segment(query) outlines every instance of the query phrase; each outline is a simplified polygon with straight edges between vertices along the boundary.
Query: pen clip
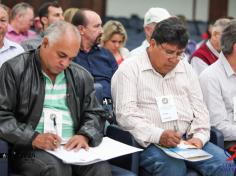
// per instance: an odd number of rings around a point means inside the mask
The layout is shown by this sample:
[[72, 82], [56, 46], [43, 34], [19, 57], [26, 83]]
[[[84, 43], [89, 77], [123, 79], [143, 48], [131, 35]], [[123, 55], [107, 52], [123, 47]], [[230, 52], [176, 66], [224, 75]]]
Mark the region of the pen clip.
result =
[[50, 114], [50, 119], [53, 121], [53, 125], [55, 129], [56, 134], [58, 134], [57, 131], [57, 126], [56, 119], [56, 115], [54, 114]]

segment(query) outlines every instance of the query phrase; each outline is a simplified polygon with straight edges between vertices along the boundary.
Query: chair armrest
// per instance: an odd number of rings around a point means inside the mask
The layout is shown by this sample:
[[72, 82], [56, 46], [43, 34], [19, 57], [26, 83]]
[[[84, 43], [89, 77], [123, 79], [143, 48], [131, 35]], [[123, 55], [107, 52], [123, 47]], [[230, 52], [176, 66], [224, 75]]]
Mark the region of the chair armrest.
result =
[[[138, 176], [139, 164], [139, 153], [137, 152], [135, 153], [134, 153], [126, 155], [112, 159], [110, 162], [111, 163], [115, 165], [131, 171], [137, 174]], [[106, 131], [107, 136], [113, 139], [131, 146], [138, 147], [140, 147], [136, 141], [135, 141], [133, 136], [128, 132], [121, 129], [116, 125], [112, 124], [114, 125], [109, 125], [107, 128], [107, 133]]]
[[8, 176], [8, 143], [5, 141], [1, 139], [0, 140], [0, 175], [3, 176]]
[[224, 137], [222, 132], [214, 127], [211, 127], [210, 136], [210, 142], [211, 142], [220, 147], [223, 149], [224, 149]]

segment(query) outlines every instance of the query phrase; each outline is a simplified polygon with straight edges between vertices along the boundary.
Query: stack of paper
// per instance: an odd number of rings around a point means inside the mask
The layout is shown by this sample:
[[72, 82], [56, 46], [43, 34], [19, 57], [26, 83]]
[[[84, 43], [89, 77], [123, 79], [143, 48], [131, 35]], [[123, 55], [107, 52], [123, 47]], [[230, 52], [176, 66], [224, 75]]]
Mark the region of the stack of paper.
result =
[[77, 152], [72, 150], [70, 151], [65, 150], [62, 145], [57, 149], [55, 151], [51, 151], [47, 150], [46, 151], [59, 158], [64, 162], [66, 163], [78, 165], [86, 165], [106, 160], [120, 156], [132, 153], [142, 151], [142, 149], [141, 149], [124, 144], [107, 137], [104, 137], [101, 144], [99, 146], [95, 147], [90, 147], [88, 151], [81, 149]]
[[164, 147], [159, 145], [156, 145], [157, 147], [161, 149], [168, 155], [175, 158], [180, 159], [181, 159], [194, 162], [195, 161], [207, 160], [208, 159], [212, 157], [212, 155], [205, 151], [201, 149], [197, 149], [195, 146], [186, 144], [184, 143], [180, 143], [177, 147], [169, 148]]

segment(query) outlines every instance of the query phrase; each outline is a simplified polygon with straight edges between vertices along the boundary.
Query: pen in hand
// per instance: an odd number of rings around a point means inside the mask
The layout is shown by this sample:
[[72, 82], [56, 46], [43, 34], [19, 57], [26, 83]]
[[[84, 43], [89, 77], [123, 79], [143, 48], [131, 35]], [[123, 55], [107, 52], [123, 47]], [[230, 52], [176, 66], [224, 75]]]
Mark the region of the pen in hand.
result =
[[178, 132], [179, 138], [180, 141], [182, 137], [182, 136], [180, 132], [179, 133], [179, 129], [178, 126], [174, 125], [174, 130], [177, 134]]
[[177, 132], [179, 131], [178, 127], [175, 125], [174, 126], [174, 131]]
[[[56, 120], [56, 115], [55, 114], [51, 114], [51, 116], [50, 117], [53, 122], [54, 130], [56, 135], [58, 135], [57, 125]], [[54, 145], [57, 145], [59, 143], [57, 142], [59, 141], [55, 140], [53, 141]]]

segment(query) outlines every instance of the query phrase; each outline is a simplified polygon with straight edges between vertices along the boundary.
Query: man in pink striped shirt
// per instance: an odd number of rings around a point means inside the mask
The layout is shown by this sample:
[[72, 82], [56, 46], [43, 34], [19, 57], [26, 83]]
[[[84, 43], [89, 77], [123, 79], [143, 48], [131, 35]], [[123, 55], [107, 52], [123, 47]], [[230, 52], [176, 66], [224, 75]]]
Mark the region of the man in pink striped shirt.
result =
[[11, 19], [12, 18], [9, 26], [8, 27], [8, 31], [6, 35], [6, 37], [10, 40], [20, 44], [23, 41], [30, 38], [32, 38], [37, 35], [36, 34], [34, 31], [30, 30], [30, 26], [31, 27], [33, 23], [34, 15], [33, 7], [30, 5], [24, 2], [16, 4], [12, 9], [11, 15]]

